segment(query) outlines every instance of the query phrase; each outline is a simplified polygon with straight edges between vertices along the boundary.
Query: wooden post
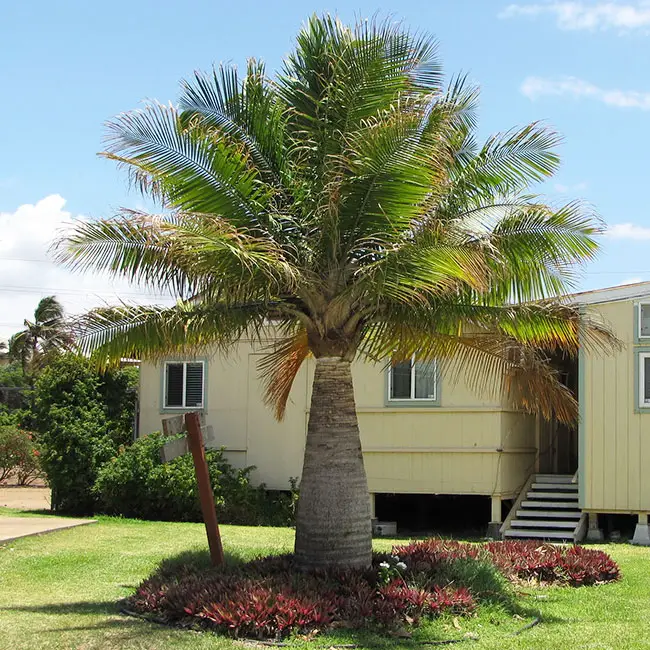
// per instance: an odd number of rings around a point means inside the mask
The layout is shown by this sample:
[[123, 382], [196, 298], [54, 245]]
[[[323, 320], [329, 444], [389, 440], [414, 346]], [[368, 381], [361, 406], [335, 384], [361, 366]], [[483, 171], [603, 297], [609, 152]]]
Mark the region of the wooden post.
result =
[[217, 567], [224, 563], [224, 555], [216, 513], [213, 491], [211, 486], [207, 462], [205, 456], [200, 419], [198, 413], [187, 413], [185, 417], [188, 445], [193, 457], [198, 486], [201, 507], [205, 523], [212, 564]]

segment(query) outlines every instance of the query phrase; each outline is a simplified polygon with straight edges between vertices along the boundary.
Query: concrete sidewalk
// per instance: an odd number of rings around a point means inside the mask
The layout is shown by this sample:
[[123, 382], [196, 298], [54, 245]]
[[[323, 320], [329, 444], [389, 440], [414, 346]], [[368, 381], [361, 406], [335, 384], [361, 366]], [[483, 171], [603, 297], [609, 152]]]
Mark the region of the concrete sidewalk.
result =
[[23, 537], [42, 534], [50, 532], [89, 524], [96, 523], [96, 520], [52, 517], [43, 518], [39, 517], [8, 517], [0, 516], [0, 544]]

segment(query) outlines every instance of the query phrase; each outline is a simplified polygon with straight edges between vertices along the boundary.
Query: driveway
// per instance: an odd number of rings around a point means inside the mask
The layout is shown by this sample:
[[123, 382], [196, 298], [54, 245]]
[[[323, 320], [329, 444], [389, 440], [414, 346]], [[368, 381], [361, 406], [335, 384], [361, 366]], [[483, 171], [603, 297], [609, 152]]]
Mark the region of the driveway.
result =
[[[92, 520], [57, 517], [16, 517], [0, 515], [0, 544], [17, 538], [46, 533], [96, 522]], [[0, 507], [6, 507], [21, 510], [30, 510], [41, 511], [50, 509], [50, 491], [48, 487], [34, 486], [23, 487], [13, 486], [0, 486]]]
[[93, 523], [97, 523], [95, 520], [66, 518], [60, 517], [10, 517], [0, 516], [0, 544], [23, 537], [31, 536]]
[[0, 486], [0, 507], [5, 507], [23, 510], [50, 510], [50, 490], [46, 487], [34, 487]]

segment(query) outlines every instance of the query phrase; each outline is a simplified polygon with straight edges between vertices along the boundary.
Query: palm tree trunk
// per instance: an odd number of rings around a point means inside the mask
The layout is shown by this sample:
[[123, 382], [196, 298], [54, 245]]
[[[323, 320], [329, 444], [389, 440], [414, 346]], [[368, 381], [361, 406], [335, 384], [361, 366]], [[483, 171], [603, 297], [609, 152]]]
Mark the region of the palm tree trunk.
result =
[[365, 567], [370, 565], [372, 545], [371, 532], [370, 501], [362, 454], [351, 373], [350, 363], [338, 357], [317, 358], [313, 387], [299, 500], [297, 508], [295, 552], [298, 565], [302, 568], [315, 568], [327, 566], [344, 566]]

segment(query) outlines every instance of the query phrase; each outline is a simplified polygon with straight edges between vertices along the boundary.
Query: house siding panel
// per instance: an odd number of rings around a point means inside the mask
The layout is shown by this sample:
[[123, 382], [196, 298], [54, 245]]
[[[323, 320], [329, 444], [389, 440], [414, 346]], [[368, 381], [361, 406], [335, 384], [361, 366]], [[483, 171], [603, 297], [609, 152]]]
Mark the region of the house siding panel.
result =
[[650, 482], [647, 472], [641, 470], [650, 463], [650, 412], [638, 412], [636, 353], [648, 343], [639, 344], [636, 339], [635, 309], [632, 299], [589, 306], [589, 310], [601, 315], [622, 342], [623, 348], [611, 355], [598, 354], [592, 351], [584, 351], [583, 372], [583, 415], [584, 456], [583, 460], [584, 481], [583, 508], [594, 511], [630, 513], [650, 510]]
[[[534, 419], [522, 414], [504, 411], [499, 395], [477, 395], [468, 387], [461, 372], [454, 383], [441, 379], [438, 404], [391, 405], [386, 403], [386, 365], [357, 362], [352, 368], [361, 437], [370, 491], [389, 493], [474, 494], [512, 496], [525, 481], [534, 464]], [[311, 383], [315, 362], [309, 359], [296, 377], [284, 420], [278, 423], [262, 398], [263, 387], [256, 366], [265, 345], [242, 340], [229, 356], [203, 354], [207, 360], [206, 422], [214, 427], [218, 445], [226, 448], [226, 455], [237, 466], [256, 465], [252, 478], [272, 489], [288, 489], [289, 477], [300, 477], [309, 409]], [[143, 435], [161, 428], [161, 394], [160, 382], [161, 366], [146, 362], [142, 364], [140, 430]]]

